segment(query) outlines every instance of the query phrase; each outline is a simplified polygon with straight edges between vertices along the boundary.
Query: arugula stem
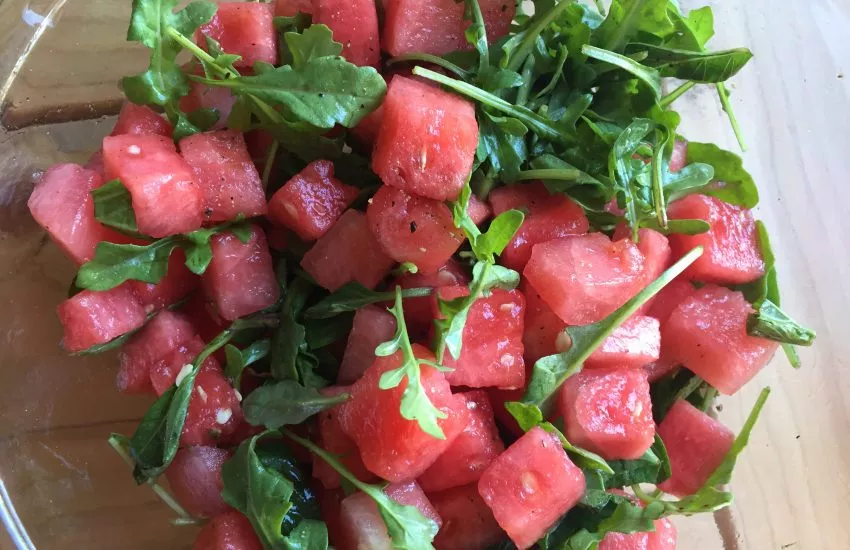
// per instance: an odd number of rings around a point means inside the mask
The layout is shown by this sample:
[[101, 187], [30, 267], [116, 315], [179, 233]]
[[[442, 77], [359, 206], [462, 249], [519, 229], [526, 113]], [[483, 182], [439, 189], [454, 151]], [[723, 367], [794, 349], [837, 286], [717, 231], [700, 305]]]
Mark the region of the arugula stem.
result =
[[744, 140], [742, 131], [732, 108], [728, 92], [725, 83], [717, 83], [716, 87], [720, 100], [723, 109], [726, 113], [728, 117], [737, 141], [741, 150], [745, 152], [747, 150], [747, 146]]
[[538, 169], [534, 170], [520, 171], [514, 179], [518, 181], [539, 180], [577, 181], [583, 172], [577, 169]]
[[529, 94], [534, 81], [534, 71], [535, 59], [533, 55], [529, 55], [524, 63], [522, 71], [522, 77], [523, 83], [519, 88], [517, 94], [516, 105], [525, 106], [528, 101]]
[[318, 446], [308, 439], [302, 438], [292, 432], [287, 428], [281, 428], [280, 433], [304, 447], [327, 463], [343, 477], [355, 487], [361, 491], [368, 492], [372, 486], [361, 481], [348, 470], [335, 456]]
[[176, 30], [172, 27], [168, 27], [166, 31], [168, 35], [194, 56], [205, 63], [208, 68], [212, 69], [220, 76], [226, 78], [237, 78], [241, 75], [233, 71], [220, 66], [216, 63], [216, 59], [200, 47], [193, 41]]
[[[470, 302], [470, 309], [473, 303], [480, 297], [483, 292], [483, 285], [487, 278], [488, 273], [493, 264], [488, 261], [483, 262], [483, 264], [481, 273], [475, 284], [470, 288], [470, 293], [467, 298]], [[442, 331], [438, 336], [438, 342], [436, 354], [438, 363], [442, 364], [447, 347], [446, 331]]]
[[470, 72], [447, 60], [434, 55], [423, 53], [409, 53], [397, 56], [390, 59], [385, 63], [388, 66], [399, 63], [418, 61], [438, 66], [456, 75], [463, 80], [468, 80], [471, 76]]
[[671, 92], [660, 99], [659, 105], [662, 109], [666, 109], [674, 102], [697, 85], [695, 81], [688, 81], [675, 89]]
[[267, 189], [272, 170], [280, 145], [279, 141], [275, 139], [270, 146], [267, 153], [261, 181], [264, 189]]
[[479, 65], [478, 74], [483, 75], [490, 67], [490, 60], [486, 28], [482, 12], [478, 0], [465, 0], [466, 8], [471, 11], [473, 24], [471, 28], [475, 30], [476, 36], [475, 41], [475, 45], [479, 52]]
[[538, 36], [564, 11], [573, 4], [573, 0], [563, 0], [552, 8], [549, 12], [540, 16], [540, 20], [536, 22], [524, 32], [528, 33], [523, 38], [512, 56], [506, 68], [515, 72], [518, 72], [521, 66], [532, 52]]

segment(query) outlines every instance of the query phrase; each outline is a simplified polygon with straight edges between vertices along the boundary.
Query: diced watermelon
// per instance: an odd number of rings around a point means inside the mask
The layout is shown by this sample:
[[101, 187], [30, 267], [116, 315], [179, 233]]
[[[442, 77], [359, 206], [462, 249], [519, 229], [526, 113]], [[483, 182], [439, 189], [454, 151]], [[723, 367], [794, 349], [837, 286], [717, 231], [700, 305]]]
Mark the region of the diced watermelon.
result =
[[[457, 285], [465, 285], [469, 283], [470, 277], [464, 268], [452, 258], [435, 273], [406, 273], [394, 279], [389, 286], [390, 290], [400, 285], [403, 289], [420, 288], [433, 288]], [[431, 327], [433, 319], [433, 311], [432, 300], [429, 296], [404, 299], [404, 309], [405, 319], [409, 332], [414, 340], [424, 337]]]
[[99, 149], [93, 153], [92, 153], [85, 165], [83, 165], [83, 168], [96, 172], [100, 177], [102, 181], [105, 176], [105, 168], [103, 158], [103, 154], [102, 149]]
[[271, 257], [263, 230], [254, 225], [249, 243], [242, 243], [237, 236], [231, 233], [221, 233], [212, 237], [211, 244], [213, 255], [212, 260], [202, 277], [202, 283], [205, 293], [215, 305], [219, 314], [226, 320], [233, 320], [259, 311], [274, 304], [279, 297], [280, 288], [275, 276]]
[[373, 290], [395, 264], [381, 249], [370, 229], [366, 215], [350, 208], [340, 218], [337, 222], [304, 256], [301, 263], [302, 268], [314, 278], [319, 285], [333, 292], [350, 282], [355, 281]]
[[493, 516], [492, 512], [479, 494], [475, 483], [427, 495], [443, 522], [443, 526], [434, 541], [435, 550], [483, 550], [495, 545], [503, 539], [505, 535]]
[[214, 445], [219, 439], [227, 437], [239, 426], [243, 418], [239, 396], [224, 376], [218, 372], [202, 371], [197, 374], [192, 392], [181, 440], [182, 445]]
[[377, 138], [383, 119], [383, 106], [379, 106], [376, 110], [364, 117], [355, 127], [351, 129], [351, 133], [365, 152], [370, 152]]
[[560, 319], [533, 288], [524, 279], [521, 284], [520, 289], [526, 300], [526, 310], [524, 324], [523, 342], [524, 346], [524, 358], [527, 365], [533, 365], [539, 358], [556, 354], [556, 342], [558, 337], [567, 325]]
[[585, 478], [581, 470], [571, 462], [557, 437], [536, 426], [515, 442], [486, 469], [478, 483], [479, 493], [492, 511], [496, 520], [520, 550], [531, 547], [565, 513], [575, 505], [585, 492]]
[[778, 347], [779, 343], [747, 334], [747, 318], [754, 311], [741, 292], [707, 284], [687, 298], [676, 308], [663, 328], [662, 339], [665, 356], [682, 364], [727, 396], [734, 394], [757, 374], [770, 360]]
[[670, 236], [670, 243], [675, 256], [679, 257], [700, 244], [705, 248], [704, 254], [689, 267], [684, 274], [687, 277], [701, 282], [721, 284], [741, 284], [753, 281], [764, 274], [765, 267], [760, 248], [756, 224], [751, 211], [722, 201], [713, 197], [702, 195], [690, 195], [669, 205], [668, 212], [670, 219], [699, 219], [707, 221], [711, 226], [710, 232], [696, 235], [674, 234]]
[[[464, 6], [451, 0], [434, 0], [427, 2], [416, 0], [393, 0], [385, 3], [385, 20], [382, 47], [393, 56], [420, 52], [441, 55], [457, 50], [472, 49], [464, 34], [471, 23], [463, 18]], [[490, 43], [507, 34], [515, 14], [516, 3], [511, 0], [481, 0], [479, 4], [484, 18], [488, 38]]]
[[183, 310], [191, 319], [199, 334], [203, 340], [210, 341], [220, 334], [224, 330], [229, 327], [230, 323], [219, 316], [214, 310], [211, 304], [209, 304], [203, 294], [199, 292], [191, 295], [183, 309]]
[[672, 281], [657, 294], [650, 307], [647, 314], [658, 319], [662, 326], [665, 324], [673, 312], [678, 306], [682, 302], [694, 292], [694, 286], [686, 280], [677, 278]]
[[442, 202], [412, 195], [403, 190], [385, 184], [377, 192], [370, 201], [367, 214], [372, 231], [385, 253], [397, 262], [410, 262], [415, 264], [422, 273], [427, 274], [436, 272], [451, 258], [465, 239], [463, 232], [454, 225], [452, 214], [447, 205]]
[[570, 325], [583, 325], [599, 321], [615, 311], [639, 291], [643, 281], [641, 276], [645, 262], [643, 255], [634, 243], [628, 240], [612, 242], [601, 232], [586, 235], [561, 238], [536, 245], [524, 272], [524, 276], [541, 297], [564, 322]]
[[[172, 350], [153, 362], [149, 369], [149, 380], [156, 395], [162, 395], [175, 384], [180, 373], [187, 365], [191, 365], [195, 359], [205, 346], [205, 342], [198, 336], [194, 336], [188, 340], [178, 345]], [[215, 356], [208, 357], [201, 367], [201, 372], [209, 372], [222, 373], [221, 367]]]
[[137, 105], [129, 101], [125, 101], [122, 107], [111, 135], [122, 135], [126, 134], [139, 135], [158, 135], [170, 137], [173, 131], [172, 125], [160, 115], [147, 106], [143, 105]]
[[[343, 549], [393, 550], [393, 545], [385, 523], [373, 499], [364, 493], [358, 492], [345, 498], [341, 504], [341, 531], [340, 535], [343, 540], [339, 547]], [[442, 523], [434, 508], [426, 496], [415, 482], [389, 484], [384, 491], [390, 498], [402, 504], [416, 507], [427, 518], [435, 522], [439, 528]]]
[[341, 534], [342, 529], [341, 514], [341, 502], [346, 496], [345, 492], [341, 489], [336, 489], [332, 490], [324, 490], [319, 493], [319, 501], [322, 521], [327, 525], [328, 531], [329, 543], [335, 548], [342, 548], [343, 541]]
[[172, 492], [179, 503], [193, 516], [206, 517], [213, 517], [231, 510], [221, 497], [223, 485], [221, 475], [222, 465], [232, 456], [229, 451], [210, 446], [193, 446], [180, 449], [165, 474]]
[[93, 258], [97, 243], [102, 241], [119, 242], [128, 242], [126, 238], [102, 225], [94, 217], [94, 203], [90, 192], [103, 184], [102, 176], [94, 171], [85, 169], [75, 164], [60, 164], [52, 167], [39, 178], [27, 204], [33, 217], [49, 234], [53, 241], [77, 264], [83, 264]]
[[201, 188], [204, 198], [204, 220], [208, 222], [219, 222], [233, 219], [241, 213], [246, 217], [254, 217], [266, 214], [267, 208], [265, 194], [258, 172], [248, 152], [242, 133], [234, 130], [223, 130], [212, 132], [195, 134], [180, 140], [180, 153], [194, 172], [194, 182]]
[[233, 64], [237, 68], [249, 68], [259, 61], [275, 65], [278, 57], [278, 33], [273, 24], [275, 6], [265, 3], [247, 2], [219, 3], [217, 12], [210, 22], [200, 27], [197, 33], [196, 40], [201, 47], [206, 48], [205, 35], [218, 41], [223, 51], [241, 56], [241, 60]]
[[[451, 386], [516, 388], [525, 387], [525, 368], [522, 342], [524, 322], [525, 299], [520, 291], [512, 290], [493, 289], [489, 297], [479, 297], [470, 308], [463, 332], [463, 344], [459, 358], [455, 359], [448, 350], [443, 361], [444, 366], [455, 369], [445, 375]], [[467, 287], [456, 286], [440, 288], [438, 293], [441, 299], [448, 301], [470, 294]], [[436, 294], [434, 298], [435, 317], [439, 316]]]
[[727, 427], [684, 400], [678, 400], [670, 409], [658, 427], [658, 433], [665, 445], [670, 461], [672, 476], [658, 487], [668, 493], [679, 496], [687, 496], [699, 490], [724, 460], [734, 441], [735, 435]]
[[270, 133], [262, 129], [256, 129], [245, 133], [244, 135], [249, 153], [259, 171], [263, 171], [267, 160], [272, 150], [275, 139]]
[[333, 32], [333, 39], [343, 44], [342, 55], [351, 63], [361, 66], [373, 66], [377, 67], [380, 63], [381, 52], [377, 12], [375, 0], [313, 0], [313, 24], [323, 24], [329, 27]]
[[275, 16], [291, 17], [300, 12], [302, 13], [311, 14], [313, 10], [312, 6], [313, 2], [312, 0], [276, 0]]
[[428, 493], [440, 491], [469, 484], [478, 480], [486, 467], [505, 449], [494, 420], [493, 410], [487, 395], [482, 389], [462, 394], [466, 399], [469, 412], [469, 422], [464, 430], [426, 471], [417, 479], [420, 486]]
[[169, 260], [166, 276], [157, 284], [151, 284], [138, 281], [130, 281], [136, 295], [144, 306], [147, 312], [152, 312], [175, 304], [197, 288], [200, 283], [200, 278], [189, 270], [185, 264], [185, 253], [179, 248], [172, 252]]
[[236, 101], [236, 97], [231, 92], [228, 88], [217, 86], [210, 86], [197, 82], [190, 82], [190, 93], [180, 99], [179, 105], [181, 110], [187, 113], [191, 113], [203, 109], [214, 109], [218, 114], [218, 119], [212, 127], [211, 130], [219, 130], [226, 127], [226, 123]]
[[[644, 256], [645, 260], [641, 276], [642, 280], [641, 289], [655, 281], [671, 265], [672, 253], [667, 237], [660, 233], [651, 229], [639, 229], [637, 247]], [[611, 239], [617, 241], [624, 239], [631, 240], [631, 229], [625, 224], [618, 224]], [[637, 311], [637, 315], [646, 315], [654, 301], [654, 297], [642, 305]]]
[[[468, 412], [465, 398], [451, 394], [450, 387], [441, 371], [426, 365], [421, 366], [421, 384], [432, 403], [448, 417], [437, 421], [446, 438], [436, 439], [422, 430], [417, 422], [403, 418], [400, 412], [401, 397], [407, 386], [406, 377], [397, 388], [386, 390], [379, 389], [378, 381], [383, 373], [398, 368], [402, 361], [402, 351], [390, 356], [378, 358], [352, 387], [350, 399], [341, 406], [340, 421], [344, 431], [354, 440], [368, 469], [386, 480], [399, 482], [416, 478], [426, 470], [448, 447], [465, 427], [468, 421]], [[414, 345], [414, 351], [419, 358], [434, 360], [433, 354], [422, 346]]]
[[673, 522], [666, 518], [654, 521], [655, 532], [649, 534], [649, 538], [647, 550], [676, 550], [677, 544], [677, 530]]
[[118, 356], [120, 366], [116, 381], [119, 391], [130, 393], [149, 393], [154, 389], [151, 385], [150, 370], [152, 365], [169, 354], [179, 346], [187, 342], [196, 336], [195, 330], [188, 318], [181, 314], [163, 310], [127, 341], [122, 347]]
[[595, 350], [585, 362], [585, 368], [639, 368], [659, 359], [661, 344], [660, 322], [653, 317], [634, 315], [627, 320], [609, 336], [605, 339], [600, 347]]
[[358, 310], [355, 314], [352, 329], [349, 334], [343, 358], [337, 376], [337, 383], [343, 385], [352, 384], [361, 377], [366, 370], [375, 360], [375, 350], [377, 346], [384, 342], [391, 340], [396, 330], [396, 318], [384, 308], [376, 306], [368, 306]]
[[675, 173], [681, 171], [687, 164], [687, 154], [688, 146], [686, 141], [680, 140], [676, 140], [669, 165], [669, 170]]
[[[325, 450], [337, 457], [344, 466], [356, 477], [362, 481], [367, 482], [372, 482], [376, 478], [364, 465], [355, 442], [344, 432], [339, 420], [340, 407], [338, 406], [319, 413], [318, 425], [317, 444]], [[341, 482], [339, 473], [315, 454], [313, 460], [313, 476], [319, 480], [326, 489], [332, 489], [340, 487]], [[350, 388], [343, 386], [322, 389], [322, 395], [337, 395], [350, 391]]]
[[522, 271], [531, 256], [533, 246], [556, 238], [587, 233], [590, 224], [582, 208], [562, 193], [550, 194], [542, 182], [529, 183], [502, 187], [493, 190], [488, 197], [495, 216], [514, 208], [527, 213], [522, 226], [500, 256], [501, 263], [514, 270]]
[[295, 231], [302, 240], [311, 241], [324, 235], [358, 196], [359, 190], [355, 187], [344, 184], [334, 177], [334, 166], [331, 161], [319, 160], [310, 164], [292, 178], [279, 190], [273, 196], [269, 204], [269, 217], [275, 223]]
[[57, 308], [57, 314], [64, 330], [62, 345], [69, 353], [81, 352], [96, 345], [104, 344], [124, 334], [139, 328], [145, 323], [146, 317], [143, 306], [138, 300], [129, 285], [125, 284], [110, 290], [101, 292], [83, 291], [59, 304]]
[[203, 192], [200, 186], [194, 183], [191, 169], [177, 152], [172, 139], [161, 136], [145, 136], [122, 135], [106, 137], [103, 142], [104, 160], [107, 180], [119, 178], [130, 193], [137, 223], [140, 232], [157, 238], [191, 231], [200, 228], [203, 218]]
[[649, 547], [649, 537], [650, 533], [646, 532], [636, 532], [627, 534], [616, 532], [608, 532], [598, 546], [598, 550], [647, 550]]
[[646, 373], [641, 369], [598, 369], [584, 371], [567, 379], [560, 392], [559, 399], [559, 412], [564, 418], [569, 441], [580, 447], [593, 451], [610, 460], [628, 460], [637, 459], [645, 453], [653, 443], [655, 431], [652, 413], [652, 407]]
[[240, 513], [234, 510], [218, 515], [210, 522], [205, 525], [198, 534], [193, 546], [193, 550], [263, 550], [262, 544], [256, 535], [248, 519]]
[[383, 117], [372, 159], [372, 167], [385, 183], [414, 194], [441, 201], [456, 199], [469, 174], [478, 142], [478, 128], [473, 105], [464, 99], [415, 80], [397, 76], [390, 83], [383, 105]]
[[467, 207], [467, 212], [469, 216], [475, 224], [480, 226], [483, 222], [487, 221], [493, 214], [492, 210], [489, 204], [481, 200], [473, 194], [470, 197]]

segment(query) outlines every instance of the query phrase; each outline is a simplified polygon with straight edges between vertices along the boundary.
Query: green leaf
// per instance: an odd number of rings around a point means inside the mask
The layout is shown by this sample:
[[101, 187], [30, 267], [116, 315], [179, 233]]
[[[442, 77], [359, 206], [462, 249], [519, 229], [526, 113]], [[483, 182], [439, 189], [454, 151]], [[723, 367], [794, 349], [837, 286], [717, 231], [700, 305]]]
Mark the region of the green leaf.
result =
[[638, 118], [633, 121], [616, 139], [609, 155], [608, 166], [610, 178], [624, 198], [625, 210], [625, 217], [633, 231], [633, 239], [637, 241], [637, 231], [641, 222], [640, 202], [643, 202], [633, 183], [640, 171], [646, 169], [643, 160], [633, 158], [647, 137], [656, 127], [655, 123], [651, 120]]
[[479, 126], [479, 161], [488, 160], [496, 173], [500, 173], [505, 180], [512, 180], [519, 172], [523, 164], [528, 157], [528, 152], [525, 139], [528, 129], [522, 122], [515, 118], [491, 115], [486, 110], [482, 110], [478, 118]]
[[342, 55], [343, 45], [333, 40], [332, 32], [326, 25], [313, 25], [301, 32], [285, 32], [284, 37], [291, 59], [291, 65], [296, 69], [300, 69], [306, 66], [311, 60], [326, 57], [336, 57]]
[[606, 488], [622, 488], [643, 483], [657, 485], [670, 477], [671, 473], [669, 459], [663, 442], [657, 434], [652, 446], [640, 459], [630, 460], [609, 460], [608, 464], [613, 471], [611, 475], [603, 475], [604, 483]]
[[80, 267], [76, 279], [76, 284], [81, 288], [96, 291], [110, 290], [129, 280], [135, 280], [154, 284], [160, 282], [167, 272], [169, 256], [178, 245], [177, 239], [165, 238], [148, 245], [117, 244], [104, 241], [96, 246], [94, 258]]
[[242, 405], [246, 420], [253, 425], [264, 426], [269, 429], [277, 429], [283, 426], [301, 424], [306, 420], [322, 411], [333, 407], [346, 401], [350, 395], [344, 393], [336, 396], [329, 396], [323, 395], [313, 388], [307, 388], [292, 380], [283, 381], [267, 384], [255, 390], [243, 401]]
[[714, 35], [714, 22], [712, 8], [708, 5], [698, 9], [691, 10], [686, 18], [681, 12], [677, 5], [671, 2], [668, 8], [668, 13], [677, 31], [664, 43], [668, 47], [690, 50], [702, 51], [710, 38]]
[[757, 188], [750, 174], [744, 169], [742, 160], [738, 155], [722, 149], [713, 144], [689, 142], [687, 149], [687, 160], [688, 164], [697, 163], [702, 163], [712, 166], [714, 170], [714, 179], [723, 183], [719, 185], [703, 187], [699, 192], [716, 197], [726, 202], [748, 208], [754, 208], [758, 203], [759, 197]]
[[135, 215], [132, 206], [132, 198], [129, 192], [119, 179], [108, 182], [92, 191], [95, 213], [95, 217], [98, 221], [107, 226], [123, 232], [134, 234], [138, 233]]
[[661, 75], [656, 69], [644, 65], [626, 56], [590, 45], [585, 45], [582, 49], [583, 54], [594, 59], [610, 64], [623, 70], [631, 74], [647, 85], [657, 99], [660, 99], [662, 94], [661, 85]]
[[269, 339], [262, 339], [254, 342], [247, 347], [241, 350], [235, 346], [228, 344], [225, 348], [226, 360], [225, 375], [232, 383], [235, 388], [241, 387], [241, 377], [244, 369], [269, 355], [271, 345]]
[[674, 32], [675, 28], [668, 11], [669, 0], [613, 0], [609, 8], [608, 14], [602, 24], [594, 35], [594, 43], [606, 49], [618, 52], [628, 43], [633, 41], [641, 32], [661, 37], [669, 36]]
[[472, 244], [473, 251], [478, 259], [482, 260], [494, 262], [494, 257], [500, 255], [505, 248], [510, 242], [522, 224], [525, 217], [524, 213], [518, 210], [508, 210], [498, 215], [491, 223], [490, 226], [486, 232], [477, 236]]
[[642, 64], [659, 70], [662, 77], [671, 77], [701, 83], [715, 83], [724, 82], [739, 72], [749, 61], [752, 57], [752, 52], [745, 48], [740, 48], [714, 52], [692, 51], [676, 49], [642, 43], [634, 43], [629, 46], [628, 51], [633, 52], [647, 52], [648, 56]]
[[775, 304], [768, 300], [764, 300], [760, 305], [757, 311], [749, 317], [747, 324], [747, 331], [750, 335], [768, 339], [786, 344], [809, 346], [813, 344], [816, 336], [815, 332], [802, 326], [792, 319]]
[[690, 194], [701, 193], [707, 191], [712, 192], [714, 176], [714, 167], [709, 164], [701, 163], [693, 163], [686, 166], [678, 172], [667, 172], [664, 181], [664, 189], [668, 202], [672, 202]]
[[186, 266], [197, 275], [203, 275], [212, 259], [212, 250], [210, 242], [212, 237], [220, 233], [230, 232], [245, 245], [249, 242], [253, 234], [253, 226], [239, 218], [233, 221], [209, 228], [205, 228], [174, 237], [176, 241], [184, 251], [186, 256]]
[[[335, 292], [326, 297], [305, 311], [304, 316], [309, 319], [326, 319], [342, 313], [355, 311], [369, 305], [391, 301], [395, 299], [395, 291], [378, 292], [371, 290], [356, 282], [347, 284]], [[429, 288], [402, 289], [402, 298], [412, 298], [429, 296], [433, 289]]]

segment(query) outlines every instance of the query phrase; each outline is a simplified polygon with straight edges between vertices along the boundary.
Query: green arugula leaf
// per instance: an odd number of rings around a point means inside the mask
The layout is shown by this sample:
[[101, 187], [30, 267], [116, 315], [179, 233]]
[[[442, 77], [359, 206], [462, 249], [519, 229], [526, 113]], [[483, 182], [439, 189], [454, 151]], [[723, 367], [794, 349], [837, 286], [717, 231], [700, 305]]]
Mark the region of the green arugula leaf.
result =
[[645, 165], [642, 160], [634, 158], [637, 152], [647, 137], [656, 127], [655, 123], [647, 119], [635, 119], [616, 139], [609, 155], [609, 176], [624, 199], [626, 220], [632, 228], [633, 240], [637, 241], [637, 234], [641, 219], [640, 205], [643, 201], [633, 183], [640, 171], [645, 170]]
[[751, 335], [776, 341], [785, 344], [811, 346], [816, 336], [815, 332], [800, 325], [792, 319], [775, 304], [768, 300], [764, 300], [760, 305], [757, 311], [749, 317], [747, 325], [747, 332]]
[[290, 63], [295, 70], [304, 68], [311, 60], [326, 57], [337, 57], [342, 54], [343, 44], [333, 41], [331, 29], [324, 25], [313, 25], [301, 32], [285, 32], [284, 37], [291, 59]]
[[642, 33], [646, 33], [660, 37], [670, 36], [674, 32], [675, 27], [668, 11], [669, 0], [612, 0], [608, 14], [599, 29], [594, 34], [594, 44], [611, 51], [620, 52], [624, 46]]
[[311, 351], [307, 343], [305, 326], [298, 320], [305, 303], [315, 287], [309, 281], [299, 278], [287, 289], [285, 300], [280, 312], [280, 324], [272, 337], [270, 355], [272, 376], [278, 380], [290, 380], [298, 382], [305, 386], [315, 388], [324, 387], [328, 383], [315, 374], [315, 370], [318, 365], [318, 359]]
[[[700, 163], [711, 166], [714, 172], [712, 177], [722, 184], [710, 184], [690, 192], [698, 192], [716, 197], [726, 202], [748, 208], [754, 208], [759, 202], [758, 190], [751, 175], [744, 169], [742, 160], [738, 155], [722, 149], [713, 144], [692, 142], [688, 142], [687, 151], [687, 164]], [[672, 194], [677, 197], [682, 195], [676, 195], [676, 189]]]
[[482, 109], [478, 119], [479, 123], [479, 145], [477, 153], [478, 161], [483, 162], [488, 159], [494, 171], [503, 175], [504, 179], [509, 181], [515, 178], [520, 171], [523, 164], [528, 158], [528, 152], [525, 137], [529, 130], [519, 119], [493, 115]]
[[137, 236], [138, 232], [135, 215], [132, 206], [132, 199], [129, 192], [119, 179], [115, 179], [92, 191], [96, 219], [104, 225]]
[[[394, 300], [396, 293], [392, 291], [379, 292], [371, 290], [356, 282], [347, 284], [335, 292], [326, 297], [305, 311], [304, 316], [309, 319], [327, 319], [342, 313], [355, 311], [369, 305], [386, 302]], [[402, 298], [428, 297], [434, 289], [429, 288], [402, 289]]]
[[518, 210], [507, 210], [493, 219], [487, 231], [482, 234], [476, 236], [471, 245], [476, 257], [483, 261], [495, 262], [495, 256], [500, 255], [513, 238], [523, 222], [525, 217], [524, 213]]
[[271, 345], [269, 339], [262, 339], [254, 342], [244, 349], [240, 349], [233, 345], [229, 344], [224, 348], [226, 356], [225, 376], [229, 379], [235, 388], [241, 387], [241, 377], [245, 369], [249, 366], [261, 360], [269, 355]]
[[668, 6], [668, 14], [673, 22], [676, 30], [664, 43], [669, 47], [695, 51], [703, 51], [710, 38], [714, 35], [714, 22], [712, 8], [708, 6], [691, 10], [685, 17], [676, 3], [670, 2]]
[[671, 473], [669, 459], [663, 442], [657, 434], [653, 445], [641, 458], [634, 460], [619, 460], [607, 461], [614, 473], [609, 475], [603, 475], [605, 488], [622, 488], [643, 483], [657, 485], [670, 477]]
[[680, 399], [690, 400], [691, 396], [697, 394], [704, 388], [709, 386], [702, 379], [684, 368], [678, 368], [662, 378], [652, 383], [650, 387], [650, 393], [653, 406], [653, 417], [657, 424], [660, 424], [673, 404]]
[[264, 426], [269, 429], [277, 429], [283, 426], [301, 424], [306, 420], [322, 411], [333, 407], [346, 401], [350, 395], [344, 393], [336, 396], [329, 396], [323, 395], [313, 388], [304, 387], [292, 380], [284, 380], [265, 385], [255, 390], [243, 401], [242, 405], [246, 420], [253, 425]]
[[614, 52], [589, 45], [585, 45], [582, 49], [582, 53], [587, 56], [619, 68], [631, 74], [647, 85], [658, 100], [662, 96], [661, 86], [661, 74], [656, 69], [644, 65], [626, 56]]
[[699, 83], [717, 83], [724, 82], [739, 72], [749, 61], [753, 55], [749, 49], [742, 48], [713, 52], [681, 50], [643, 43], [634, 43], [629, 45], [628, 52], [646, 52], [648, 56], [643, 62], [644, 65], [658, 69], [662, 77], [671, 77]]

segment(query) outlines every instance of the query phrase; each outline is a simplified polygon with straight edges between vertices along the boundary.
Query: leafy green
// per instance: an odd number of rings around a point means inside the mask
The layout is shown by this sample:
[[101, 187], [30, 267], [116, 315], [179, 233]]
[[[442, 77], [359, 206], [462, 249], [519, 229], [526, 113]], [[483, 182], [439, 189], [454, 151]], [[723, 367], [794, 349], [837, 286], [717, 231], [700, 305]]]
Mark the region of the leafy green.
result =
[[758, 203], [759, 197], [757, 188], [750, 174], [744, 169], [742, 159], [733, 153], [724, 150], [713, 144], [693, 142], [688, 142], [687, 153], [687, 160], [688, 164], [697, 163], [702, 163], [713, 167], [713, 178], [722, 184], [704, 186], [697, 192], [713, 196], [731, 204], [735, 204], [747, 208], [754, 208]]
[[749, 61], [753, 55], [750, 50], [743, 48], [714, 52], [683, 50], [642, 43], [632, 43], [629, 48], [631, 52], [641, 51], [647, 54], [644, 64], [658, 69], [662, 77], [671, 77], [701, 83], [715, 83], [724, 82], [739, 72]]
[[291, 380], [310, 388], [322, 388], [328, 383], [315, 372], [320, 362], [310, 348], [307, 339], [306, 327], [300, 320], [301, 314], [306, 302], [315, 288], [311, 282], [298, 277], [285, 291], [285, 299], [279, 313], [279, 324], [272, 336], [270, 353], [271, 375], [278, 380]]
[[593, 46], [585, 45], [582, 49], [583, 54], [596, 60], [604, 62], [617, 67], [631, 74], [648, 86], [657, 99], [661, 97], [661, 75], [656, 69], [643, 65], [631, 58], [617, 53]]
[[774, 303], [766, 299], [760, 305], [757, 311], [748, 318], [747, 331], [751, 335], [776, 341], [781, 343], [795, 345], [811, 346], [816, 336], [815, 332], [802, 326], [792, 319]]
[[270, 352], [270, 341], [266, 339], [255, 341], [242, 350], [230, 343], [224, 347], [226, 358], [225, 375], [232, 383], [235, 388], [241, 387], [241, 377], [244, 371], [247, 367], [268, 356]]
[[342, 44], [332, 40], [332, 32], [326, 25], [313, 25], [300, 32], [286, 32], [284, 37], [291, 60], [288, 64], [297, 69], [304, 67], [312, 60], [324, 57], [337, 57], [341, 55], [343, 48]]
[[652, 446], [640, 459], [630, 460], [609, 460], [608, 463], [614, 474], [607, 475], [603, 474], [604, 483], [606, 488], [621, 488], [644, 483], [656, 485], [669, 478], [671, 474], [669, 458], [663, 442], [657, 434]]
[[[341, 313], [355, 311], [368, 305], [386, 302], [394, 300], [396, 291], [379, 292], [371, 290], [356, 282], [351, 282], [334, 292], [306, 310], [304, 316], [309, 319], [326, 319]], [[402, 298], [411, 298], [428, 296], [433, 292], [431, 288], [402, 289]]]
[[138, 230], [134, 210], [133, 212], [131, 195], [121, 181], [116, 179], [111, 181], [92, 191], [95, 213], [95, 217], [98, 221], [107, 226], [129, 234], [137, 234]]
[[350, 395], [344, 393], [335, 396], [321, 394], [316, 389], [305, 387], [292, 380], [284, 380], [278, 382], [270, 383], [256, 389], [243, 401], [242, 405], [246, 420], [253, 425], [261, 425], [271, 429], [277, 429], [283, 426], [300, 424], [309, 418], [322, 411], [335, 406], [346, 401]]

